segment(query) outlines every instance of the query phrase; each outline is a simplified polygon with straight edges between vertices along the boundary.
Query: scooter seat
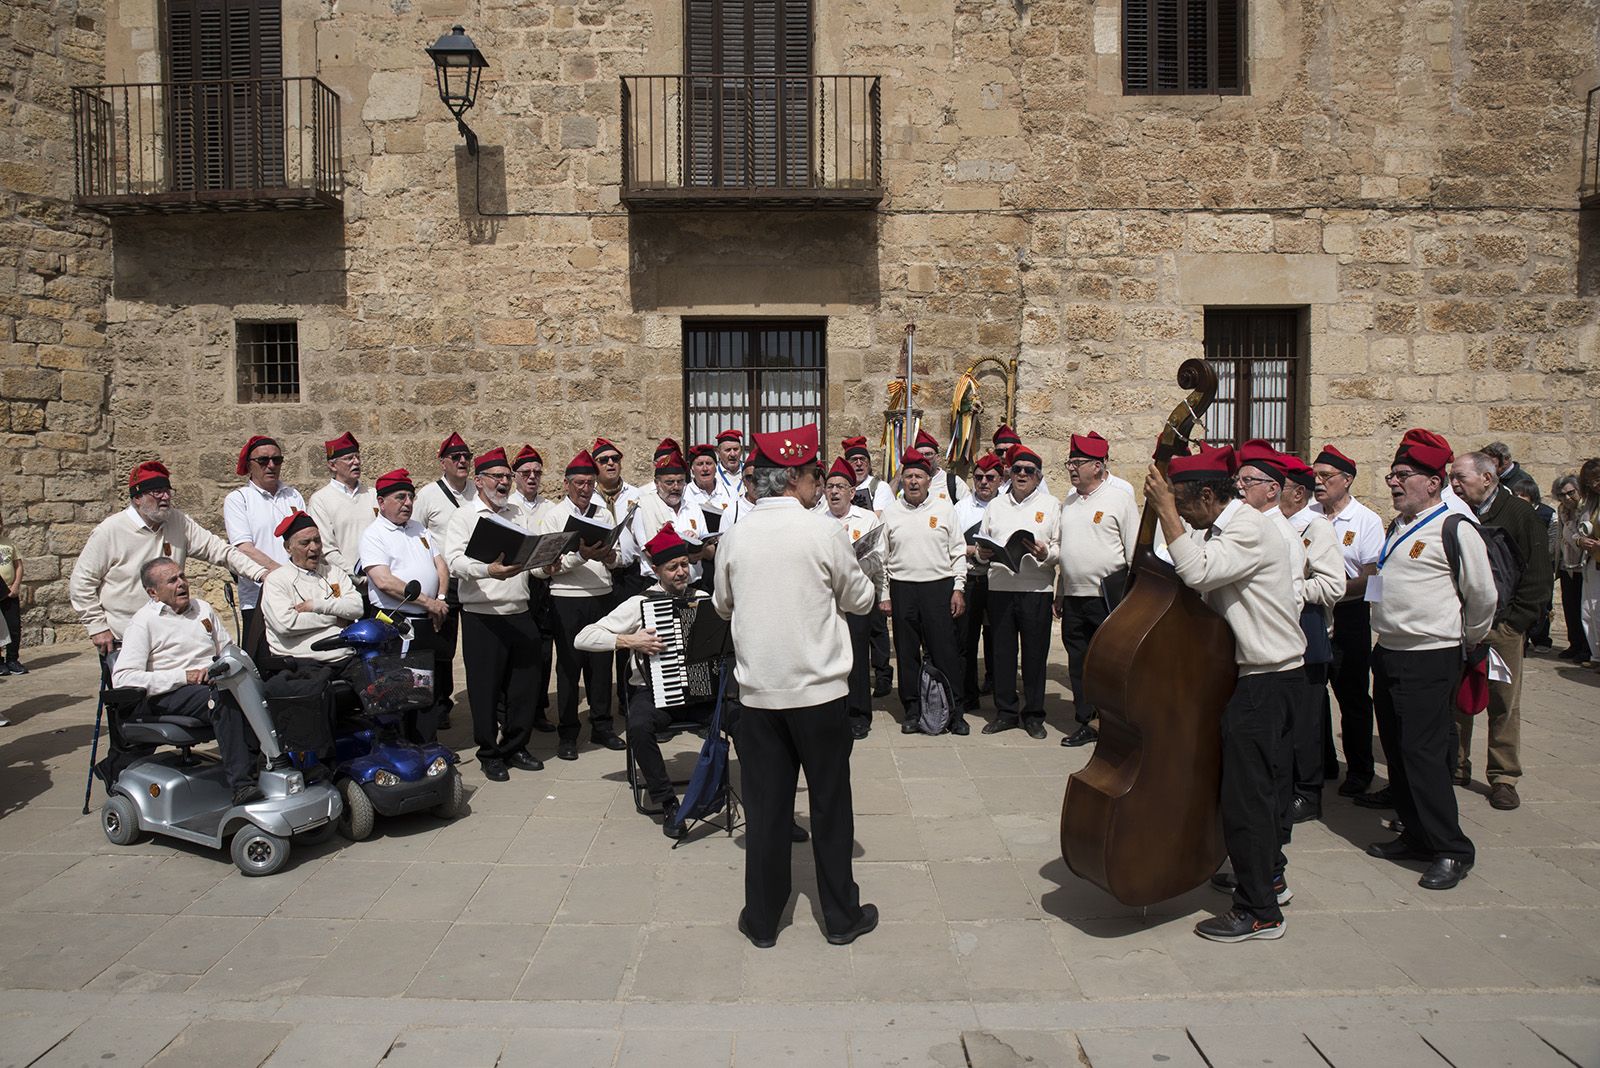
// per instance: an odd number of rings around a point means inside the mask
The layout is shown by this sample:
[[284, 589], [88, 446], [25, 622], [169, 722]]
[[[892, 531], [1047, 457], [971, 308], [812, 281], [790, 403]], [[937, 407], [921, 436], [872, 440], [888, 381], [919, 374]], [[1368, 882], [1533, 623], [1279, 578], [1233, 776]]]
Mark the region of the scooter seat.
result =
[[122, 725], [121, 732], [125, 741], [132, 744], [191, 746], [213, 740], [214, 734], [212, 727], [204, 721], [193, 717], [173, 715], [128, 721]]

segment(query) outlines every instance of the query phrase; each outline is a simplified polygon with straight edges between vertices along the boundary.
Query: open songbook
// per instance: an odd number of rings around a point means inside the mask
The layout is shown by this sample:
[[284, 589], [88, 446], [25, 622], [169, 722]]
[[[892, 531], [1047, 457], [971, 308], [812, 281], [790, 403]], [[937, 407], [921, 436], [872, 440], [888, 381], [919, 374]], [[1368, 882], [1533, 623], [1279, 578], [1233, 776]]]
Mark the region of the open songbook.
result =
[[989, 551], [994, 555], [990, 563], [1005, 566], [1014, 573], [1019, 573], [1023, 559], [1031, 554], [1035, 536], [1033, 531], [1024, 529], [1016, 531], [1002, 544], [983, 534], [974, 535], [973, 543]]
[[499, 562], [525, 568], [547, 567], [565, 553], [570, 551], [577, 540], [575, 535], [566, 531], [540, 535], [495, 515], [485, 514], [480, 516], [466, 547], [465, 555], [486, 564]]
[[883, 527], [879, 525], [866, 532], [852, 543], [856, 559], [860, 561], [874, 550], [881, 539]]
[[594, 517], [574, 515], [569, 518], [564, 530], [570, 533], [575, 533], [582, 545], [590, 547], [601, 546], [608, 549], [614, 547], [632, 520], [637, 504], [631, 503], [626, 514], [621, 521], [613, 526], [603, 515]]

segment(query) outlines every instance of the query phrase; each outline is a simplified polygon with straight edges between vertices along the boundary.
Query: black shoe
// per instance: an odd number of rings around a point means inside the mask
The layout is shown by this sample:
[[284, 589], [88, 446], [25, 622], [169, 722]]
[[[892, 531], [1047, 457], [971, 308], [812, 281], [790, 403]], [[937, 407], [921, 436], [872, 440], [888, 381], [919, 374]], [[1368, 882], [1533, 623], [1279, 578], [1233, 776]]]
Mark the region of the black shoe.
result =
[[537, 771], [542, 770], [544, 766], [542, 761], [532, 756], [526, 748], [521, 748], [511, 753], [505, 759], [505, 763], [511, 767], [526, 771]]
[[540, 733], [552, 733], [557, 730], [557, 726], [546, 717], [541, 715], [534, 718], [532, 725], [533, 730]]
[[265, 798], [264, 792], [254, 783], [237, 785], [232, 792], [232, 804], [236, 806], [245, 805]]
[[557, 757], [562, 760], [573, 761], [578, 759], [578, 749], [576, 741], [569, 741], [563, 740], [558, 743], [557, 752]]
[[[1293, 900], [1294, 893], [1287, 885], [1284, 873], [1280, 872], [1274, 876], [1272, 887], [1277, 903], [1280, 907], [1288, 904]], [[1237, 878], [1233, 872], [1219, 872], [1211, 876], [1210, 882], [1212, 887], [1218, 891], [1231, 894], [1237, 889]]]
[[954, 735], [959, 736], [967, 736], [970, 732], [970, 726], [964, 717], [957, 717], [952, 719], [949, 725], [949, 732]]
[[880, 677], [875, 683], [871, 692], [873, 698], [881, 698], [887, 696], [890, 692], [892, 688], [892, 676]]
[[1470, 872], [1473, 866], [1472, 862], [1451, 858], [1440, 857], [1434, 860], [1419, 880], [1419, 887], [1431, 890], [1444, 890], [1453, 888]]
[[979, 694], [985, 696], [992, 695], [994, 686], [992, 677], [986, 677], [979, 689]]
[[864, 716], [851, 716], [850, 721], [850, 731], [852, 739], [859, 740], [868, 738], [871, 728], [871, 719]]
[[1220, 942], [1237, 942], [1254, 939], [1277, 939], [1283, 935], [1285, 927], [1284, 921], [1268, 921], [1260, 920], [1234, 908], [1224, 915], [1203, 921], [1194, 928], [1196, 934], [1209, 940]]
[[1376, 858], [1394, 861], [1411, 860], [1431, 860], [1434, 855], [1430, 852], [1416, 846], [1402, 835], [1388, 842], [1374, 843], [1366, 847], [1366, 854]]
[[28, 669], [19, 661], [15, 660], [11, 660], [6, 662], [5, 666], [11, 675], [24, 675], [29, 673]]
[[1376, 792], [1357, 796], [1353, 798], [1354, 804], [1361, 807], [1376, 809], [1391, 809], [1395, 807], [1393, 797], [1392, 788], [1386, 787]]
[[1098, 733], [1094, 728], [1085, 724], [1079, 726], [1072, 734], [1063, 738], [1060, 743], [1063, 747], [1080, 747], [1098, 739]]
[[677, 821], [677, 815], [681, 804], [675, 796], [662, 804], [662, 833], [670, 839], [681, 840], [687, 836], [688, 830], [686, 825]]
[[1305, 797], [1296, 795], [1291, 804], [1291, 821], [1296, 824], [1316, 820], [1321, 818], [1320, 804]]
[[776, 943], [776, 937], [761, 938], [752, 933], [748, 925], [745, 911], [741, 910], [738, 920], [738, 929], [757, 949], [769, 949], [774, 947]]
[[1340, 796], [1355, 797], [1363, 795], [1371, 788], [1371, 778], [1361, 779], [1347, 776], [1337, 791]]
[[879, 917], [878, 911], [875, 905], [869, 903], [861, 906], [861, 915], [857, 922], [845, 931], [837, 934], [827, 934], [826, 938], [829, 943], [835, 945], [848, 945], [859, 937], [871, 932], [878, 925]]
[[791, 830], [791, 841], [794, 843], [803, 843], [810, 840], [810, 835], [808, 831], [797, 822], [793, 822]]
[[1470, 785], [1471, 781], [1471, 767], [1470, 762], [1458, 764], [1452, 774], [1452, 783], [1454, 786], [1465, 787]]
[[1570, 646], [1557, 655], [1557, 658], [1565, 661], [1575, 661], [1585, 659], [1576, 648]]
[[500, 759], [483, 759], [479, 761], [482, 772], [487, 780], [498, 782], [504, 782], [509, 780], [509, 775], [505, 762]]
[[1023, 723], [1023, 728], [1030, 738], [1037, 740], [1043, 740], [1047, 738], [1047, 732], [1043, 723], [1035, 720], [1030, 720]]
[[914, 734], [920, 732], [920, 727], [917, 721], [912, 719], [901, 722], [901, 734]]
[[444, 713], [439, 718], [436, 729], [438, 731], [444, 731], [450, 729], [452, 725], [451, 719], [449, 713]]
[[613, 751], [621, 751], [626, 749], [626, 743], [621, 737], [614, 733], [604, 732], [591, 732], [591, 742], [597, 746]]
[[1000, 733], [1009, 730], [1018, 728], [1020, 725], [1017, 721], [997, 718], [984, 726], [981, 733], [987, 735]]

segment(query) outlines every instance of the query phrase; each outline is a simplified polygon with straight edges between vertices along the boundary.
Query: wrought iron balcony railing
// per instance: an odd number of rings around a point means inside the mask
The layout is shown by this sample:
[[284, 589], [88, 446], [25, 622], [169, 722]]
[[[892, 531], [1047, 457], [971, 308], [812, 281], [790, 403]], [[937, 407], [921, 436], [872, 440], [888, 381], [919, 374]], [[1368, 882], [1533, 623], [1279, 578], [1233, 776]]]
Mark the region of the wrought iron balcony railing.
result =
[[314, 77], [236, 79], [74, 87], [75, 204], [106, 215], [332, 209], [342, 206], [343, 177], [340, 153], [340, 111], [338, 94]]
[[702, 208], [872, 208], [882, 200], [881, 78], [874, 75], [828, 75], [801, 77], [738, 75], [635, 75], [621, 77], [623, 176], [621, 197], [631, 210]]

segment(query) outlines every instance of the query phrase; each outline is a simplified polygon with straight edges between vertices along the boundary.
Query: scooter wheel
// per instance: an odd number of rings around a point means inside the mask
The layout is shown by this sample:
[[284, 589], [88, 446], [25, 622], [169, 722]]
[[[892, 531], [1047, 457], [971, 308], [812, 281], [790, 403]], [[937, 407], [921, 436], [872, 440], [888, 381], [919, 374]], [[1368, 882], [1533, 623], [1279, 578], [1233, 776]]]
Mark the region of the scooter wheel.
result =
[[437, 817], [444, 819], [455, 819], [465, 814], [466, 806], [465, 788], [459, 771], [452, 767], [447, 774], [450, 776], [447, 799], [434, 807], [431, 812]]
[[255, 827], [247, 827], [235, 833], [231, 847], [232, 859], [244, 875], [254, 877], [271, 875], [282, 869], [288, 860], [291, 846], [288, 840]]
[[122, 795], [111, 795], [103, 806], [101, 812], [101, 826], [108, 840], [114, 845], [125, 846], [136, 844], [145, 836], [139, 826], [137, 809], [131, 800]]
[[362, 786], [353, 780], [346, 779], [339, 784], [344, 808], [338, 820], [339, 832], [351, 841], [360, 841], [369, 837], [373, 829], [375, 818], [374, 809]]

